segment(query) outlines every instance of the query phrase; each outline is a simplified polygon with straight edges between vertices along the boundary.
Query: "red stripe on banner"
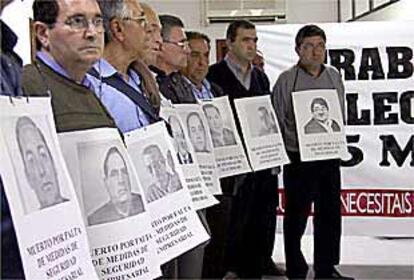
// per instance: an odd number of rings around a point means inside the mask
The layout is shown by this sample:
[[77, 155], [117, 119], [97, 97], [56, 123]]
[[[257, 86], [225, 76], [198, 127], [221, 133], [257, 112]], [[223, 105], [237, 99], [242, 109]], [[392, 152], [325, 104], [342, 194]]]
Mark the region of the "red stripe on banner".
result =
[[[341, 201], [342, 207], [341, 211], [343, 216], [358, 216], [362, 217], [366, 216], [375, 217], [414, 217], [414, 190], [404, 190], [382, 189], [348, 189], [346, 190], [342, 190], [341, 197]], [[280, 205], [277, 210], [278, 214], [283, 215], [284, 211], [285, 201], [283, 189], [279, 191], [279, 197]]]

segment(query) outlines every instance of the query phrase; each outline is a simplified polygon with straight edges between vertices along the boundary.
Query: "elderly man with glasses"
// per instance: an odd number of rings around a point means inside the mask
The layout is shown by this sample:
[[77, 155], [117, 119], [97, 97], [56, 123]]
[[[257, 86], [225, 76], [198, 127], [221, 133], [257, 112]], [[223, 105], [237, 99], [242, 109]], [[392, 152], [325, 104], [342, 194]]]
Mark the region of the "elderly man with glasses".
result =
[[34, 17], [33, 30], [36, 37], [36, 59], [34, 63], [25, 67], [23, 74], [23, 82], [24, 94], [32, 96], [51, 96], [55, 122], [58, 132], [63, 132], [100, 127], [115, 127], [115, 123], [101, 103], [92, 92], [92, 84], [86, 73], [102, 55], [103, 49], [103, 21], [99, 7], [95, 0], [35, 0], [33, 4], [33, 11]]
[[105, 30], [105, 44], [103, 58], [98, 61], [89, 72], [90, 77], [92, 81], [96, 96], [102, 101], [109, 113], [114, 119], [119, 129], [124, 133], [143, 127], [155, 122], [159, 119], [156, 111], [145, 93], [140, 74], [132, 67], [132, 63], [140, 57], [144, 56], [148, 47], [147, 41], [148, 39], [146, 30], [147, 26], [147, 20], [142, 8], [137, 0], [126, 0], [122, 1], [108, 0], [99, 0], [98, 3], [101, 9]]
[[184, 79], [182, 75], [179, 71], [183, 69], [187, 66], [187, 57], [190, 53], [188, 41], [184, 29], [184, 25], [181, 19], [172, 15], [161, 15], [160, 19], [162, 27], [161, 34], [163, 41], [160, 54], [158, 57], [156, 65], [151, 68], [157, 75], [157, 81], [162, 95], [173, 103], [194, 103], [194, 99], [191, 87]]

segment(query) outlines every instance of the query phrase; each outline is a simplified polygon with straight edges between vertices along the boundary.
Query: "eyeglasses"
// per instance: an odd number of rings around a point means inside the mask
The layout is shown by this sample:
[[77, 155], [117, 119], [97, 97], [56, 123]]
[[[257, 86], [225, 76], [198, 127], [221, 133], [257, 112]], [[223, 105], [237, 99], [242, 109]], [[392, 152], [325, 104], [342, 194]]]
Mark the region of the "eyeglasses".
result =
[[145, 15], [140, 15], [142, 16], [132, 17], [125, 17], [121, 19], [125, 20], [134, 21], [140, 25], [141, 27], [145, 27], [147, 24], [148, 23], [147, 18]]
[[323, 43], [321, 43], [314, 45], [310, 43], [306, 43], [302, 45], [303, 49], [306, 51], [311, 51], [315, 50], [320, 51], [325, 51], [326, 47], [327, 46]]
[[[84, 16], [79, 15], [81, 16], [75, 16], [71, 17], [64, 21], [64, 24], [68, 26], [75, 31], [83, 31], [93, 26], [96, 32], [102, 32], [104, 31], [103, 18], [99, 16], [94, 18], [88, 19]], [[54, 24], [59, 23], [58, 21]]]
[[164, 43], [169, 43], [177, 46], [181, 48], [182, 49], [190, 48], [189, 47], [189, 43], [188, 41], [184, 41], [176, 42], [167, 40], [163, 40]]

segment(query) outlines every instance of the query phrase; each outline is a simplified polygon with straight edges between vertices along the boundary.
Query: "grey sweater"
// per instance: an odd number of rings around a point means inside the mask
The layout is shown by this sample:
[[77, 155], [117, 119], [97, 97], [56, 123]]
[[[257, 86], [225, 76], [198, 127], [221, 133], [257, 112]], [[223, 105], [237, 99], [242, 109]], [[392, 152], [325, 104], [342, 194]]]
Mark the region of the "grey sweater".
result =
[[272, 103], [276, 111], [283, 138], [288, 152], [298, 152], [299, 150], [298, 142], [292, 98], [291, 92], [318, 89], [336, 89], [338, 94], [339, 99], [341, 106], [342, 114], [344, 114], [344, 84], [338, 71], [334, 68], [327, 65], [323, 65], [323, 71], [319, 76], [315, 78], [301, 68], [296, 65], [280, 74], [272, 92]]

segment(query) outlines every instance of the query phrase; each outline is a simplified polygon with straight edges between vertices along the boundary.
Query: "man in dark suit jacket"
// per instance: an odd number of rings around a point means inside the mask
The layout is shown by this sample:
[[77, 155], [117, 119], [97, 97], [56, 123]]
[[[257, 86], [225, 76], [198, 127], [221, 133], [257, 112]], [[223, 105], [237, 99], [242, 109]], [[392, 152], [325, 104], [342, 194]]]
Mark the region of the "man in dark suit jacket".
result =
[[[22, 60], [13, 50], [18, 40], [17, 35], [4, 23], [0, 19], [0, 33], [2, 37], [2, 41], [0, 47], [0, 95], [17, 96], [22, 95], [21, 85], [22, 65]], [[19, 251], [15, 232], [9, 206], [3, 187], [2, 181], [0, 176], [1, 212], [1, 252], [1, 269], [0, 276], [6, 278], [24, 278], [24, 274]], [[5, 6], [13, 1], [0, 1], [0, 14]], [[3, 255], [4, 252], [8, 255]]]
[[168, 123], [170, 124], [173, 138], [174, 140], [177, 152], [177, 157], [179, 164], [192, 164], [193, 162], [192, 156], [189, 150], [186, 138], [184, 132], [183, 128], [178, 118], [174, 116], [170, 116], [168, 119]]
[[131, 192], [131, 185], [128, 171], [126, 163], [123, 157], [117, 147], [111, 147], [106, 154], [103, 167], [104, 167], [104, 181], [106, 189], [110, 197], [111, 200], [88, 216], [88, 223], [90, 226], [104, 223], [112, 222], [144, 212], [144, 207], [141, 195]]
[[329, 108], [328, 104], [325, 99], [321, 98], [322, 97], [317, 97], [312, 100], [311, 107], [311, 111], [313, 116], [312, 119], [307, 122], [304, 128], [305, 135], [306, 134], [329, 133], [336, 132], [340, 132], [340, 127], [338, 123], [334, 120], [329, 118]]
[[[224, 195], [230, 200], [231, 210], [226, 209], [229, 220], [222, 225], [222, 237], [229, 236], [224, 249], [224, 265], [225, 279], [231, 279], [235, 277], [250, 278], [261, 278], [262, 274], [281, 274], [271, 259], [273, 249], [276, 223], [276, 209], [278, 202], [277, 188], [278, 184], [276, 172], [269, 170], [264, 170], [258, 172], [225, 178], [221, 183]], [[266, 95], [270, 94], [269, 84], [265, 73], [252, 65], [257, 49], [257, 39], [255, 25], [248, 21], [242, 20], [236, 20], [230, 24], [227, 30], [227, 44], [229, 51], [224, 59], [210, 67], [207, 79], [219, 85], [229, 97], [232, 107], [234, 107], [233, 100], [237, 98]], [[239, 131], [241, 126], [236, 121]], [[217, 243], [223, 243], [223, 240]]]

